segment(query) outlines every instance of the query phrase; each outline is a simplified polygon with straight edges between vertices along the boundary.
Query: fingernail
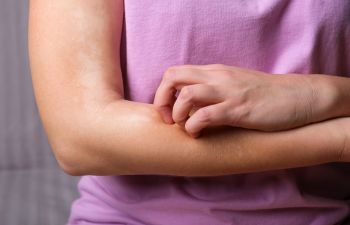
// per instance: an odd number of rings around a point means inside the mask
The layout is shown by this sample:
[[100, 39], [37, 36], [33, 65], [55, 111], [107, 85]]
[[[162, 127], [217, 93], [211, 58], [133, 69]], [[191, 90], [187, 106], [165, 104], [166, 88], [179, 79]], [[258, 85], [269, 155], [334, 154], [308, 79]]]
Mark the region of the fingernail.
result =
[[169, 124], [173, 124], [174, 122], [172, 118], [172, 114], [171, 114], [172, 112], [170, 108], [166, 106], [161, 107], [159, 108], [162, 118], [164, 122]]

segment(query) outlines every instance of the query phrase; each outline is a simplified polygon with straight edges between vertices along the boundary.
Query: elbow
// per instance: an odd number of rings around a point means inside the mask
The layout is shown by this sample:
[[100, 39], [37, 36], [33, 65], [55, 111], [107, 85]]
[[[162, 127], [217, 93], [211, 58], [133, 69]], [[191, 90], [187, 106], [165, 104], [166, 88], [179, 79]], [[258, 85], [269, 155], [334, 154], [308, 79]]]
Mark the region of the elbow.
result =
[[81, 176], [88, 175], [85, 171], [76, 167], [72, 166], [64, 161], [62, 160], [57, 160], [59, 167], [67, 174], [71, 176]]
[[99, 176], [112, 175], [125, 175], [130, 173], [130, 171], [125, 171], [125, 168], [122, 166], [118, 166], [119, 162], [111, 162], [110, 157], [107, 157], [102, 154], [101, 155], [101, 151], [97, 152], [96, 150], [101, 148], [89, 147], [84, 143], [80, 143], [77, 141], [72, 144], [73, 142], [60, 141], [55, 143], [56, 144], [51, 144], [52, 149], [59, 166], [65, 173], [71, 176], [76, 176], [95, 175]]
[[[101, 110], [89, 106], [87, 109], [82, 110], [70, 111], [63, 116], [61, 115], [46, 119], [45, 128], [51, 148], [59, 165], [64, 172], [72, 176], [95, 175], [118, 175], [128, 168], [118, 155], [114, 156], [119, 150], [109, 144], [109, 137], [113, 138], [114, 134], [107, 129], [109, 128], [106, 124], [110, 121], [107, 119], [105, 120], [100, 118], [106, 118], [105, 114], [101, 114]], [[90, 111], [89, 107], [94, 109]]]
[[82, 150], [82, 149], [79, 145], [70, 143], [70, 142], [60, 140], [50, 144], [53, 152], [55, 156], [57, 162], [60, 168], [67, 174], [71, 176], [77, 176], [90, 175], [94, 174], [94, 169], [93, 167], [87, 158], [87, 152]]

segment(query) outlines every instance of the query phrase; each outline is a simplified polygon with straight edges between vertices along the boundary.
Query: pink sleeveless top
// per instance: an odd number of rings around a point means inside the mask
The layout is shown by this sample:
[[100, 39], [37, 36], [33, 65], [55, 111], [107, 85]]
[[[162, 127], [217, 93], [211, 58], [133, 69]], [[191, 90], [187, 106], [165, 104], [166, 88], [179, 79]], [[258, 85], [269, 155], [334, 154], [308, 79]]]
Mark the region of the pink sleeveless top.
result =
[[[126, 0], [125, 5], [125, 17], [122, 41], [122, 66], [126, 98], [138, 102], [152, 103], [156, 89], [166, 68], [173, 65], [192, 64], [211, 64], [218, 63], [254, 69], [272, 73], [300, 73], [304, 74], [317, 73], [337, 75], [350, 75], [350, 0], [249, 0]], [[317, 225], [350, 224], [348, 216], [350, 211], [350, 164], [333, 163], [309, 167], [249, 174], [243, 174], [212, 177], [181, 177], [148, 175], [122, 176], [84, 176], [79, 183], [80, 198], [73, 203], [69, 224], [192, 225], [274, 225]]]

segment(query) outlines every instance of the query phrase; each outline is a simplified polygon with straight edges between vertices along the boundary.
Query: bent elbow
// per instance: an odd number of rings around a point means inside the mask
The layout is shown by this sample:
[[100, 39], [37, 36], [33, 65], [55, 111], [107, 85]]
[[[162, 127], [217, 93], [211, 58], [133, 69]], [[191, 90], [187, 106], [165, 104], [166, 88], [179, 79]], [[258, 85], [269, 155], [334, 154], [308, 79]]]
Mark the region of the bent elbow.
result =
[[98, 152], [94, 151], [99, 148], [95, 148], [81, 147], [86, 145], [73, 144], [68, 142], [61, 141], [57, 144], [51, 145], [56, 159], [60, 168], [67, 174], [73, 176], [96, 175], [100, 176], [109, 175], [123, 175], [130, 174], [130, 171], [125, 170], [124, 166], [115, 166], [119, 163], [112, 163], [108, 158], [103, 156]]
[[80, 147], [79, 146], [67, 143], [68, 142], [60, 141], [59, 140], [58, 144], [56, 140], [56, 143], [51, 145], [52, 150], [55, 156], [57, 162], [60, 168], [67, 174], [72, 176], [76, 176], [91, 175], [91, 171], [93, 171], [93, 170], [89, 164], [86, 159], [86, 153], [82, 151]]
[[61, 160], [57, 160], [59, 166], [63, 171], [64, 172], [69, 175], [72, 176], [81, 176], [88, 175], [87, 173], [82, 170], [79, 169], [75, 167], [69, 165]]

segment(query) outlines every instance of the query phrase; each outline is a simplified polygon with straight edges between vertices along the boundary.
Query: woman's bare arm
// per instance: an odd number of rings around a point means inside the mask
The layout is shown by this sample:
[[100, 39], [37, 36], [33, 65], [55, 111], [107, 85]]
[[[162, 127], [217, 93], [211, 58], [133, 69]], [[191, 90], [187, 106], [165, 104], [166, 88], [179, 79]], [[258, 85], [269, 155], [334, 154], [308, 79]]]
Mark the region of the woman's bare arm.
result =
[[349, 122], [345, 119], [328, 121], [289, 131], [269, 133], [240, 129], [226, 128], [208, 129], [201, 139], [192, 139], [179, 126], [165, 124], [153, 105], [128, 101], [123, 99], [122, 79], [119, 62], [119, 49], [121, 34], [123, 7], [123, 0], [31, 0], [30, 5], [29, 49], [34, 90], [41, 117], [52, 148], [60, 165], [68, 173], [74, 175], [94, 174], [99, 175], [144, 174], [160, 174], [198, 176], [219, 175], [312, 165], [338, 161], [344, 138], [338, 130], [339, 122]]

